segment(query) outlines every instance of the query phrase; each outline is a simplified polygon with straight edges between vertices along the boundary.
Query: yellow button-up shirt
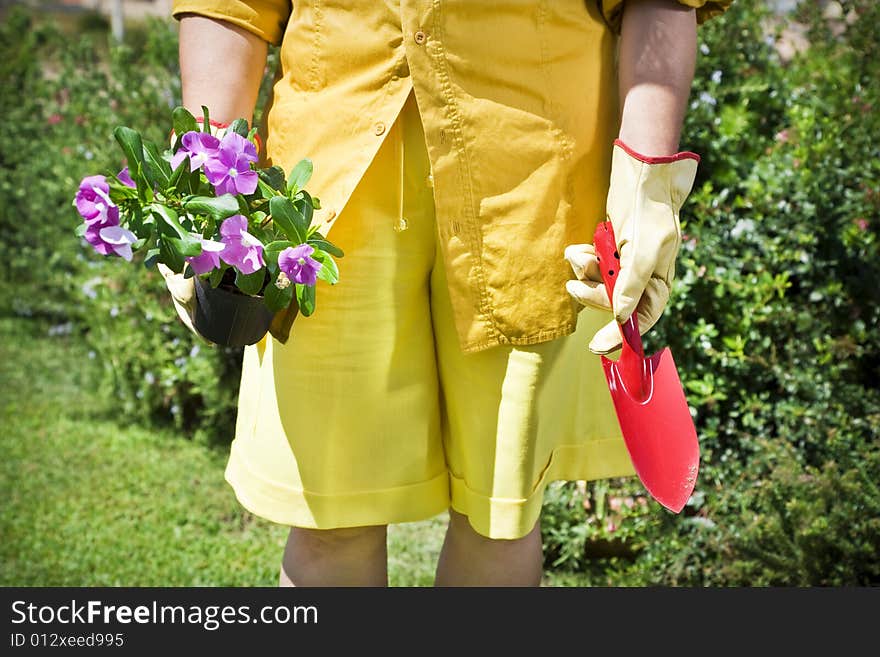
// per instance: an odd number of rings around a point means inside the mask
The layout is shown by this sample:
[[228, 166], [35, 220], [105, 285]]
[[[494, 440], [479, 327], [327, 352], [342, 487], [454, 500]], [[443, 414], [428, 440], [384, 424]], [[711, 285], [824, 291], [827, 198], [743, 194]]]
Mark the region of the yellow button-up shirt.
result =
[[[280, 65], [264, 127], [267, 161], [289, 169], [304, 156], [315, 161], [310, 191], [323, 202], [319, 219], [345, 221], [343, 208], [413, 89], [421, 114], [432, 172], [438, 231], [461, 348], [468, 353], [501, 344], [526, 345], [573, 333], [579, 308], [564, 289], [571, 272], [562, 254], [566, 244], [589, 242], [596, 223], [603, 218], [613, 142], [619, 128], [615, 55], [623, 0], [241, 0], [173, 0], [173, 16], [189, 12], [231, 22], [280, 47]], [[678, 0], [696, 9], [699, 22], [725, 9], [733, 0]]]

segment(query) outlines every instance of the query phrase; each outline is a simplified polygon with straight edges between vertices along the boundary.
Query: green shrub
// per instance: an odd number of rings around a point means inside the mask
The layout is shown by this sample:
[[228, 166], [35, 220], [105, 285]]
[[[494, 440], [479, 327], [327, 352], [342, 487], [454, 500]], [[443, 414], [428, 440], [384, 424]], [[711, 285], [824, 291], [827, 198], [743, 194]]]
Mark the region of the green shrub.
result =
[[[597, 582], [608, 577], [630, 584], [742, 585], [755, 584], [875, 584], [880, 582], [878, 518], [880, 467], [880, 396], [876, 382], [880, 360], [880, 258], [878, 247], [880, 173], [878, 59], [862, 55], [878, 51], [880, 7], [864, 0], [842, 3], [859, 14], [859, 21], [832, 31], [809, 2], [798, 15], [811, 24], [811, 49], [785, 65], [761, 30], [769, 17], [761, 2], [738, 0], [724, 17], [700, 29], [701, 55], [682, 143], [703, 156], [697, 184], [683, 212], [685, 236], [674, 293], [667, 313], [648, 339], [648, 349], [671, 345], [699, 433], [703, 453], [697, 492], [679, 518], [652, 504], [650, 512], [606, 529], [599, 523], [587, 532], [594, 542], [620, 537], [633, 551], [629, 559], [605, 559], [589, 566]], [[579, 510], [576, 498], [563, 505], [551, 496], [545, 509], [549, 554], [565, 556], [583, 536], [583, 518], [567, 523], [559, 518]], [[611, 496], [632, 495], [629, 483], [612, 487]], [[602, 483], [594, 483], [579, 497], [588, 499]]]
[[178, 320], [160, 276], [153, 271], [100, 257], [74, 237], [73, 229], [82, 221], [70, 204], [82, 177], [108, 170], [117, 171], [124, 165], [112, 132], [117, 125], [135, 126], [149, 139], [162, 143], [170, 129], [170, 109], [180, 103], [176, 28], [171, 22], [151, 19], [134, 40], [139, 49], [110, 43], [108, 34], [91, 34], [77, 39], [63, 38], [56, 26], [15, 8], [0, 29], [0, 65], [6, 87], [0, 105], [7, 120], [0, 124], [0, 208], [0, 227], [9, 256], [0, 263], [2, 312], [50, 317], [59, 331], [80, 331], [105, 372], [99, 383], [111, 411], [132, 420], [175, 424], [183, 433], [205, 440], [228, 440], [235, 411], [240, 352], [199, 345]]

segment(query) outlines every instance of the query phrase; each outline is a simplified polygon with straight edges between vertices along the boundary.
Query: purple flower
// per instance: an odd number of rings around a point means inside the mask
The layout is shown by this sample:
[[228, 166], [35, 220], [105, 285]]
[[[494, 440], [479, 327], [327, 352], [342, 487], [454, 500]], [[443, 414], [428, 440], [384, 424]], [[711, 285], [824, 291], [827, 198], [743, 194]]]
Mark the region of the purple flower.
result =
[[128, 261], [132, 260], [132, 245], [138, 238], [130, 231], [118, 225], [109, 225], [104, 227], [92, 226], [86, 231], [85, 238], [95, 249], [99, 253], [106, 255], [114, 253]]
[[318, 273], [322, 267], [321, 263], [310, 257], [314, 252], [314, 248], [307, 244], [302, 244], [296, 247], [288, 247], [279, 254], [278, 259], [279, 269], [287, 275], [290, 279], [299, 284], [312, 285], [316, 283]]
[[128, 166], [125, 166], [117, 175], [117, 177], [122, 184], [128, 187], [132, 188], [136, 188], [136, 184], [131, 178]]
[[216, 157], [206, 160], [204, 169], [207, 179], [213, 185], [217, 194], [252, 194], [258, 185], [258, 174], [250, 169], [250, 163], [257, 160], [256, 148], [253, 143], [234, 132], [229, 132], [222, 139]]
[[219, 254], [223, 261], [230, 265], [234, 266], [243, 274], [252, 274], [264, 266], [263, 253], [263, 245], [257, 238], [247, 232], [248, 225], [247, 220], [243, 215], [238, 214], [229, 217], [221, 223], [220, 231], [224, 248]]
[[200, 275], [220, 267], [220, 253], [226, 248], [226, 244], [199, 237], [202, 247], [202, 252], [199, 256], [185, 257], [186, 261], [190, 264], [195, 274]]
[[217, 138], [209, 133], [195, 131], [191, 131], [184, 134], [181, 140], [181, 147], [173, 156], [171, 160], [171, 167], [175, 170], [186, 157], [190, 156], [190, 171], [196, 170], [217, 156], [220, 142]]
[[[90, 226], [96, 223], [111, 221], [118, 224], [118, 209], [109, 197], [109, 186], [104, 175], [96, 175], [84, 178], [81, 182], [75, 198], [75, 205], [80, 215], [85, 219], [85, 223]], [[110, 216], [115, 209], [115, 222]]]
[[101, 231], [106, 228], [119, 226], [119, 210], [109, 197], [109, 186], [104, 175], [97, 175], [84, 178], [81, 182], [75, 198], [75, 204], [78, 211], [83, 218], [86, 226], [84, 237], [100, 255], [108, 255], [115, 252], [112, 244], [102, 238]]
[[84, 238], [101, 255], [115, 254], [130, 261], [132, 257], [132, 245], [137, 239], [133, 232], [119, 226], [119, 209], [109, 197], [109, 186], [104, 175], [95, 175], [82, 179], [75, 200], [77, 210], [83, 216], [86, 227]]

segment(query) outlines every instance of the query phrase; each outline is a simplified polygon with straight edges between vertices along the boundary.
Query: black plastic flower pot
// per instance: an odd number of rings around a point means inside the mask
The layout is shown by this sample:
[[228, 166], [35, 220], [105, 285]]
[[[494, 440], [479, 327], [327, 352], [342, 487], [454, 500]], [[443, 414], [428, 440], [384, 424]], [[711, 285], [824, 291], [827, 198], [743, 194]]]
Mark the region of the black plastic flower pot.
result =
[[207, 339], [219, 345], [234, 347], [241, 347], [257, 343], [267, 334], [275, 314], [267, 308], [261, 296], [249, 296], [220, 287], [212, 288], [209, 283], [195, 276], [195, 288], [197, 303], [193, 324], [196, 330]]

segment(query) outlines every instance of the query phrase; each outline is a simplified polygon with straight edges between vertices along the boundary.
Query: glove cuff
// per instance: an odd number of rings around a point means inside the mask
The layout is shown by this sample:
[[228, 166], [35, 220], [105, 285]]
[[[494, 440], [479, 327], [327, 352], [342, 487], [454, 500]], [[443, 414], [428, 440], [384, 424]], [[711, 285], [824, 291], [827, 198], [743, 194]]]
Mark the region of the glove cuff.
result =
[[[618, 138], [614, 143], [610, 186], [607, 211], [615, 225], [615, 231], [624, 215], [636, 211], [632, 204], [646, 201], [670, 205], [676, 214], [690, 193], [694, 183], [700, 158], [696, 153], [685, 151], [666, 156], [649, 156], [639, 153]], [[618, 232], [618, 240], [623, 239], [622, 233]]]
[[699, 163], [701, 158], [698, 154], [690, 151], [683, 151], [667, 156], [649, 156], [641, 154], [630, 147], [620, 139], [616, 139], [613, 144], [622, 148], [630, 156], [646, 164], [665, 164], [687, 159], [692, 159]]

